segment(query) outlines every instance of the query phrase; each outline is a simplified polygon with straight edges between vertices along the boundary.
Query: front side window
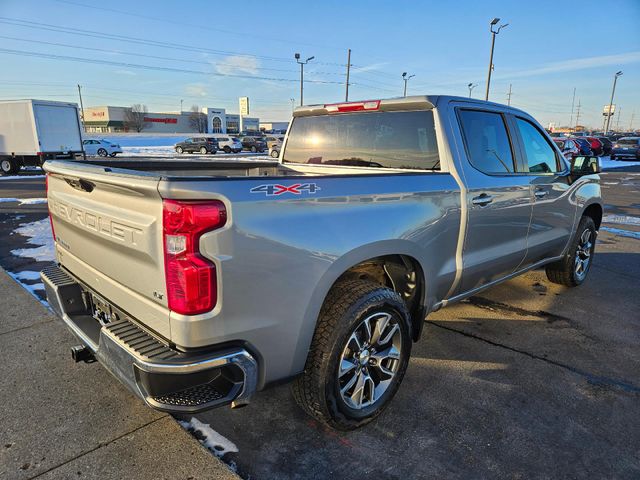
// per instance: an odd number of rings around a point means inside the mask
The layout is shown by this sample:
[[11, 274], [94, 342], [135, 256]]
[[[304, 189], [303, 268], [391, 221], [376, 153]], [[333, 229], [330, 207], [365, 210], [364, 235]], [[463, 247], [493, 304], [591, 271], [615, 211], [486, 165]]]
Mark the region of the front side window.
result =
[[556, 154], [554, 150], [536, 127], [528, 121], [520, 118], [516, 118], [516, 123], [523, 143], [527, 164], [531, 173], [553, 173], [558, 171], [558, 164]]
[[499, 113], [471, 110], [459, 110], [459, 117], [470, 163], [480, 171], [490, 174], [500, 174], [511, 173], [515, 171], [512, 151], [503, 116]]
[[283, 163], [321, 164], [350, 166], [405, 169], [438, 169], [439, 159], [435, 130], [433, 112], [429, 111], [413, 111], [381, 112], [377, 111], [301, 117], [295, 118], [291, 127], [283, 157]]

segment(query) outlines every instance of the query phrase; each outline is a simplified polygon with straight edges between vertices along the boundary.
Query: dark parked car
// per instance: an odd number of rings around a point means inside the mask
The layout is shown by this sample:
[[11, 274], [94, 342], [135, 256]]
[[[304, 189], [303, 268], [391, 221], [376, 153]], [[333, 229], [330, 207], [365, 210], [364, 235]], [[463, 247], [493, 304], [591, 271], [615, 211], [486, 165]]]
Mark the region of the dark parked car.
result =
[[603, 155], [610, 155], [611, 153], [613, 144], [609, 138], [602, 136], [598, 136], [598, 141], [599, 139], [602, 144], [603, 148]]
[[183, 141], [176, 144], [174, 148], [178, 154], [187, 153], [214, 154], [216, 153], [219, 147], [218, 142], [215, 137], [191, 137], [193, 138], [188, 138]]
[[241, 139], [242, 141], [243, 150], [248, 150], [254, 153], [259, 152], [263, 152], [267, 149], [267, 145], [265, 141], [260, 137], [246, 136]]
[[622, 137], [613, 144], [611, 155], [611, 159], [621, 159], [640, 160], [640, 137]]
[[580, 150], [578, 146], [574, 140], [566, 138], [562, 138], [558, 137], [553, 139], [554, 143], [558, 146], [561, 151], [566, 159], [570, 161], [574, 158], [580, 154]]
[[593, 154], [593, 155], [600, 156], [603, 154], [603, 146], [602, 142], [596, 137], [590, 136], [589, 137], [585, 137], [588, 142], [590, 143]]
[[571, 140], [573, 140], [577, 145], [580, 151], [579, 154], [589, 156], [593, 154], [591, 149], [591, 145], [589, 141], [588, 142], [585, 138], [579, 137], [572, 137]]

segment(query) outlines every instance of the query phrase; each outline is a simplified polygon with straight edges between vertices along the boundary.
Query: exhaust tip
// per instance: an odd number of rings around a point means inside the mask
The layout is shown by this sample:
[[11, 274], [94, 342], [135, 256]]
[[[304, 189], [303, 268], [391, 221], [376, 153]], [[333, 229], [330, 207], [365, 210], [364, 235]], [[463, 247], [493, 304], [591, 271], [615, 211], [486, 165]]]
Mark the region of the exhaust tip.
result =
[[81, 362], [90, 363], [95, 361], [94, 355], [88, 347], [84, 345], [79, 345], [71, 347], [71, 355], [73, 360], [77, 363]]

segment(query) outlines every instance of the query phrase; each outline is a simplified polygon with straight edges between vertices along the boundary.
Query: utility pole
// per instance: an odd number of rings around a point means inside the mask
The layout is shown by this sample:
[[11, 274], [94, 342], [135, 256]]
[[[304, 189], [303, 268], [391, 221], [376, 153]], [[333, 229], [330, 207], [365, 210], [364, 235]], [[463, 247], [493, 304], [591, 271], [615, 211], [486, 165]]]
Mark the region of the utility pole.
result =
[[630, 124], [629, 129], [630, 132], [633, 132], [633, 126], [635, 115], [635, 111], [634, 111], [631, 116]]
[[490, 31], [492, 35], [491, 49], [490, 54], [490, 59], [488, 71], [487, 85], [486, 88], [485, 100], [488, 101], [489, 95], [491, 77], [493, 66], [493, 59], [495, 42], [495, 38], [497, 34], [499, 34], [500, 30], [508, 26], [508, 24], [501, 25], [495, 30], [492, 28], [501, 20], [498, 18], [494, 18], [490, 23]]
[[477, 84], [470, 83], [468, 84], [469, 94], [469, 98], [471, 98], [472, 92], [472, 91], [476, 86], [477, 88]]
[[348, 101], [349, 93], [349, 88], [350, 70], [351, 64], [350, 60], [351, 56], [351, 49], [348, 49], [348, 58], [347, 62], [346, 79], [346, 84], [345, 101], [349, 102]]
[[81, 109], [81, 114], [83, 125], [84, 128], [85, 115], [84, 112], [82, 96], [81, 90], [81, 86], [79, 83], [77, 86], [78, 90], [80, 103]]
[[620, 132], [619, 131], [619, 127], [620, 119], [621, 106], [620, 108], [618, 108], [617, 116], [616, 127], [616, 131]]
[[576, 130], [579, 123], [580, 113], [581, 106], [581, 102], [579, 99], [579, 102], [577, 106], [576, 119], [576, 123], [574, 129], [575, 130]]
[[614, 80], [613, 85], [609, 107], [606, 118], [606, 125], [604, 133], [605, 137], [606, 136], [609, 130], [611, 115], [611, 111], [613, 103], [615, 91], [616, 86], [617, 78], [623, 74], [623, 72], [622, 71], [618, 71], [614, 76]]
[[300, 106], [304, 105], [303, 104], [303, 93], [304, 73], [304, 67], [307, 63], [315, 58], [314, 56], [307, 58], [304, 62], [300, 60], [301, 57], [299, 53], [295, 53], [294, 57], [295, 57], [297, 63], [300, 64]]
[[407, 76], [407, 72], [403, 72], [402, 77], [404, 81], [404, 91], [403, 96], [406, 97], [407, 93], [407, 84], [409, 79], [413, 77], [415, 77], [415, 75], [411, 75]]
[[511, 103], [512, 89], [512, 84], [509, 85], [509, 90], [507, 94], [508, 100], [508, 105], [509, 107]]
[[180, 102], [180, 113], [182, 113], [183, 109], [183, 101], [185, 100], [181, 99]]
[[574, 108], [575, 101], [576, 87], [574, 87], [573, 92], [573, 96], [571, 110], [571, 115], [569, 125], [570, 130], [573, 122], [573, 118]]

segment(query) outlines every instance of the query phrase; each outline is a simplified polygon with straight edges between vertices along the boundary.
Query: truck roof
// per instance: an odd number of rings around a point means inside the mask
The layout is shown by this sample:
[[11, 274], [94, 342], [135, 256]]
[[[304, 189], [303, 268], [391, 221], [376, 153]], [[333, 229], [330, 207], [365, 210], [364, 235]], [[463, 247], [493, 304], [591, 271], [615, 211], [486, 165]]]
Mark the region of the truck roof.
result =
[[447, 103], [451, 101], [456, 101], [481, 105], [489, 105], [499, 107], [503, 109], [528, 115], [523, 111], [513, 107], [498, 103], [471, 98], [458, 96], [442, 95], [414, 95], [416, 96], [398, 97], [383, 99], [353, 101], [330, 104], [325, 104], [307, 105], [295, 108], [293, 117], [319, 115], [333, 113], [361, 111], [387, 111], [413, 109], [432, 109], [439, 103]]

